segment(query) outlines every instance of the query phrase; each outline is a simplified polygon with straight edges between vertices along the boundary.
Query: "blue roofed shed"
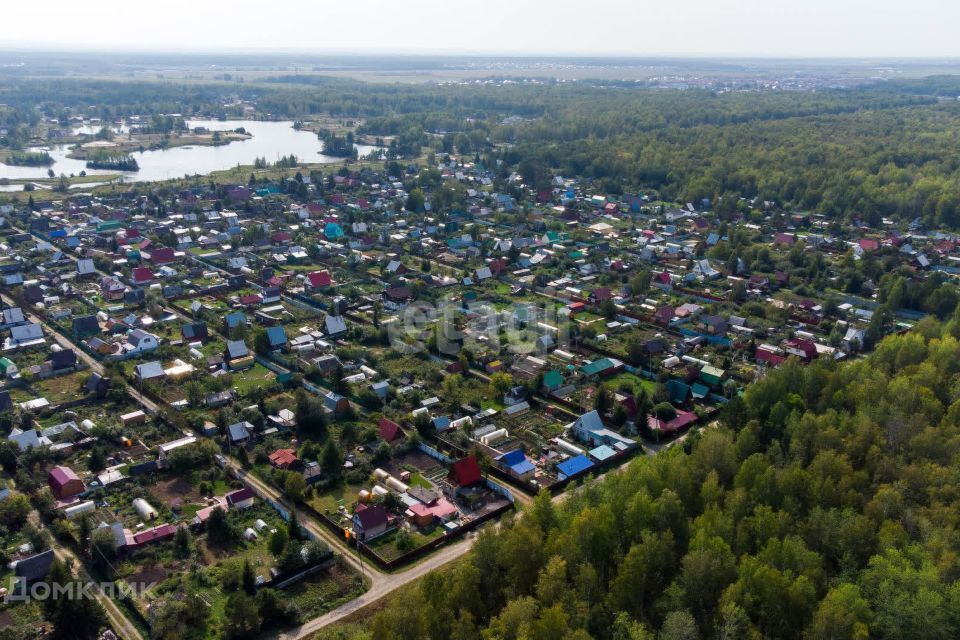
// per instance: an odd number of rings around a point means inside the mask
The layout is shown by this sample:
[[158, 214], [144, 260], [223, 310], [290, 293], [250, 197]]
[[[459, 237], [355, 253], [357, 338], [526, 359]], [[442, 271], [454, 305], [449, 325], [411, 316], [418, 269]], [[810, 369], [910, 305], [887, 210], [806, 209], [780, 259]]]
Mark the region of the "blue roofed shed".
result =
[[592, 462], [584, 455], [578, 455], [567, 460], [557, 465], [558, 476], [561, 481], [576, 476], [585, 472], [594, 466]]

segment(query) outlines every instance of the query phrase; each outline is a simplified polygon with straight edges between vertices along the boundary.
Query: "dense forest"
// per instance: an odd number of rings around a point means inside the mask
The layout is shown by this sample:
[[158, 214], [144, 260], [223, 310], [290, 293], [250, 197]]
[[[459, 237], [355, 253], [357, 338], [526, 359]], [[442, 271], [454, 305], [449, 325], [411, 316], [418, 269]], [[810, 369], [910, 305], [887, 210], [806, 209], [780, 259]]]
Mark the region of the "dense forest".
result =
[[960, 315], [943, 323], [925, 319], [911, 334], [888, 336], [868, 358], [841, 364], [821, 359], [806, 367], [792, 361], [764, 377], [728, 406], [720, 422], [664, 453], [634, 461], [627, 470], [585, 485], [559, 505], [543, 495], [499, 531], [483, 531], [465, 561], [446, 573], [429, 574], [361, 628], [327, 631], [326, 638], [465, 640], [479, 639], [570, 640], [582, 638], [688, 640], [699, 638], [858, 639], [960, 638], [960, 495], [957, 473], [960, 433]]

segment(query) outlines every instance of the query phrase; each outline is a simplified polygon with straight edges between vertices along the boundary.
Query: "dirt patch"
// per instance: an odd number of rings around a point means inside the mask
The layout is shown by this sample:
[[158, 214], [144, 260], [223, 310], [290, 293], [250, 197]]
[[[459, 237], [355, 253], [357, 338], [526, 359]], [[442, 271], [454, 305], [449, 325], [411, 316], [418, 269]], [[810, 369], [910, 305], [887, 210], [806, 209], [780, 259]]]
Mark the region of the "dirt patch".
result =
[[0, 612], [0, 630], [14, 625], [15, 621], [12, 615], [8, 612], [4, 611], [5, 612]]
[[200, 501], [201, 497], [194, 487], [186, 480], [182, 478], [177, 478], [169, 480], [155, 483], [149, 490], [151, 494], [166, 505], [170, 505], [178, 501], [184, 504], [196, 502]]
[[154, 566], [152, 567], [144, 568], [137, 572], [125, 578], [125, 581], [139, 590], [152, 586], [158, 585], [166, 579], [172, 573], [161, 566]]

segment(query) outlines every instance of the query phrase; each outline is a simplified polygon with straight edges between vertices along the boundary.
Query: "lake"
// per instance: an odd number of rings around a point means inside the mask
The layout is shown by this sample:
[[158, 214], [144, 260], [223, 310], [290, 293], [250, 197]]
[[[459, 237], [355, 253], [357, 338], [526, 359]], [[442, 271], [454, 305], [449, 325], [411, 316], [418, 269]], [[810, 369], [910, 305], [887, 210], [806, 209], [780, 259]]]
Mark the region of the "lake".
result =
[[[272, 163], [282, 156], [293, 154], [303, 163], [333, 163], [343, 159], [322, 154], [323, 144], [314, 133], [294, 129], [291, 121], [273, 122], [242, 120], [187, 120], [188, 128], [204, 127], [210, 130], [231, 130], [242, 127], [253, 137], [219, 146], [188, 146], [132, 153], [141, 168], [138, 172], [123, 172], [87, 169], [85, 160], [67, 158], [68, 148], [65, 144], [36, 148], [48, 150], [55, 162], [51, 167], [25, 167], [0, 164], [0, 178], [19, 179], [47, 178], [47, 170], [52, 169], [56, 174], [77, 175], [84, 170], [89, 175], [102, 175], [122, 173], [125, 181], [143, 182], [181, 178], [186, 175], [205, 174], [242, 165], [252, 165], [257, 157], [264, 157]], [[356, 145], [361, 156], [369, 153], [377, 148], [369, 145]]]

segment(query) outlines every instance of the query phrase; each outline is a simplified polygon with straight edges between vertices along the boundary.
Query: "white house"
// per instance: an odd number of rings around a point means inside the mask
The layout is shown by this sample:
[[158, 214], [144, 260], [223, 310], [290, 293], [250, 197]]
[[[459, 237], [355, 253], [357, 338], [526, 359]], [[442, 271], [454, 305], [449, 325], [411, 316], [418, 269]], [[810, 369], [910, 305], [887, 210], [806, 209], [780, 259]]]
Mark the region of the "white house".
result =
[[156, 350], [159, 346], [159, 338], [153, 334], [140, 329], [136, 329], [129, 333], [126, 340], [121, 347], [124, 354], [136, 354], [150, 352]]

